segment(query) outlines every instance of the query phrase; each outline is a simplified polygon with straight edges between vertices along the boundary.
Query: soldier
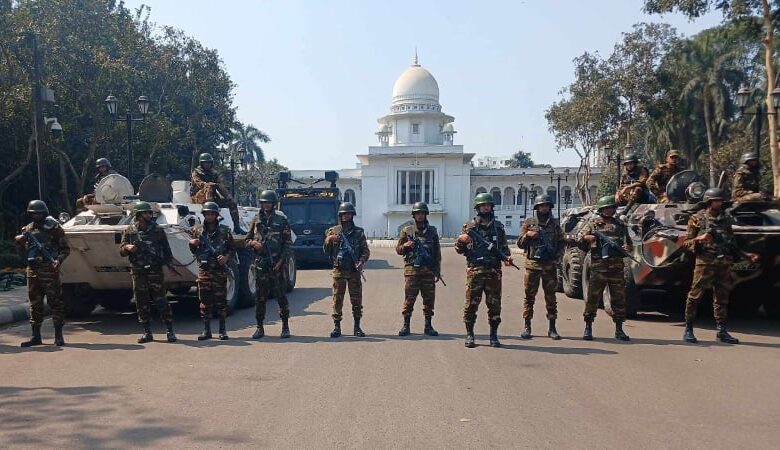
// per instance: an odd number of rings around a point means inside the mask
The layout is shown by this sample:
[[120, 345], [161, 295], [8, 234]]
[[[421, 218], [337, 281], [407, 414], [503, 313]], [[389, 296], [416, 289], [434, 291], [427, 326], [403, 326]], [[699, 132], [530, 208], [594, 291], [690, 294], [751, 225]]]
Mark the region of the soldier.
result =
[[84, 211], [88, 210], [85, 206], [95, 204], [94, 188], [108, 175], [117, 173], [112, 167], [110, 161], [106, 158], [99, 158], [96, 162], [95, 168], [96, 172], [94, 178], [93, 186], [91, 192], [78, 199], [76, 203], [76, 211]]
[[760, 176], [758, 156], [753, 152], [743, 154], [740, 161], [741, 165], [737, 170], [734, 176], [732, 195], [732, 200], [736, 202], [765, 201], [772, 201], [777, 200], [772, 196], [760, 192]]
[[226, 290], [228, 270], [227, 266], [235, 249], [232, 233], [228, 227], [219, 224], [219, 206], [213, 202], [206, 202], [201, 209], [204, 219], [203, 225], [193, 229], [193, 238], [189, 242], [190, 250], [198, 257], [199, 272], [197, 281], [201, 315], [204, 322], [204, 332], [198, 336], [198, 340], [212, 339], [211, 326], [211, 321], [215, 307], [219, 316], [219, 340], [229, 340], [226, 330], [227, 305]]
[[531, 324], [535, 299], [541, 281], [543, 288], [549, 324], [548, 336], [554, 340], [561, 338], [556, 329], [557, 309], [556, 295], [557, 279], [557, 261], [561, 257], [563, 249], [563, 234], [558, 221], [552, 217], [551, 210], [554, 202], [547, 195], [538, 195], [535, 200], [534, 208], [536, 216], [526, 219], [521, 229], [517, 246], [525, 250], [526, 257], [525, 266], [526, 275], [525, 280], [525, 296], [523, 314], [525, 326], [520, 338], [527, 339], [532, 338]]
[[438, 336], [438, 332], [432, 326], [432, 318], [434, 314], [435, 296], [435, 283], [441, 279], [441, 254], [439, 238], [436, 228], [428, 223], [427, 217], [429, 213], [428, 205], [424, 202], [417, 202], [412, 207], [412, 215], [414, 223], [401, 230], [395, 252], [404, 257], [404, 295], [405, 295], [402, 312], [404, 324], [398, 333], [399, 337], [410, 335], [410, 321], [418, 293], [422, 296], [425, 321], [424, 334], [430, 336]]
[[323, 246], [323, 251], [330, 257], [333, 267], [333, 312], [334, 328], [330, 335], [331, 339], [341, 337], [341, 322], [345, 291], [348, 290], [352, 307], [354, 322], [354, 336], [361, 337], [366, 336], [360, 326], [363, 308], [362, 301], [362, 283], [361, 278], [364, 266], [370, 257], [370, 253], [366, 239], [364, 230], [354, 224], [353, 220], [356, 213], [354, 206], [348, 202], [343, 202], [338, 209], [339, 224], [326, 230], [326, 236]]
[[202, 153], [199, 158], [199, 166], [194, 169], [191, 176], [191, 195], [194, 203], [204, 203], [208, 201], [215, 202], [221, 207], [228, 208], [233, 222], [233, 232], [237, 234], [244, 234], [240, 227], [237, 205], [226, 188], [219, 172], [213, 168], [214, 160], [212, 156], [208, 153]]
[[55, 346], [64, 346], [63, 328], [64, 322], [64, 307], [59, 268], [68, 255], [70, 250], [66, 241], [64, 231], [58, 222], [50, 216], [47, 205], [42, 200], [34, 200], [28, 203], [27, 211], [33, 221], [23, 227], [20, 234], [15, 237], [16, 248], [27, 261], [26, 275], [28, 282], [28, 294], [30, 309], [30, 321], [32, 329], [32, 336], [30, 340], [21, 343], [21, 347], [28, 347], [42, 344], [41, 329], [44, 313], [44, 295], [51, 309], [55, 331]]
[[646, 184], [648, 189], [656, 196], [658, 203], [667, 203], [666, 192], [666, 186], [673, 175], [683, 170], [679, 164], [680, 154], [679, 150], [672, 149], [667, 154], [666, 159], [666, 163], [657, 165], [648, 178]]
[[683, 339], [687, 342], [694, 343], [698, 342], [693, 332], [693, 322], [696, 316], [697, 308], [705, 289], [713, 289], [713, 312], [717, 327], [717, 338], [723, 343], [736, 344], [740, 341], [728, 333], [726, 324], [729, 296], [732, 286], [731, 267], [735, 257], [744, 256], [754, 263], [760, 258], [758, 254], [742, 252], [734, 242], [732, 228], [733, 218], [725, 213], [723, 206], [726, 192], [719, 188], [706, 189], [703, 199], [707, 207], [690, 216], [684, 248], [696, 255], [696, 259], [692, 284], [687, 298], [685, 312], [685, 330]]
[[[514, 264], [510, 254], [503, 225], [495, 219], [493, 211], [494, 206], [492, 195], [483, 192], [475, 197], [473, 207], [476, 211], [476, 216], [464, 224], [455, 245], [456, 253], [465, 255], [467, 261], [466, 296], [464, 307], [464, 321], [466, 328], [465, 347], [474, 348], [474, 329], [478, 308], [484, 292], [490, 328], [490, 347], [500, 347], [497, 332], [501, 319], [501, 303], [502, 275], [501, 262], [508, 266]], [[470, 234], [476, 234], [476, 238]]]
[[628, 212], [634, 204], [641, 203], [648, 203], [650, 201], [646, 184], [649, 174], [647, 168], [638, 164], [640, 158], [635, 154], [631, 154], [623, 162], [624, 171], [620, 181], [621, 186], [617, 194], [615, 199], [618, 205], [625, 205]]
[[172, 323], [173, 317], [171, 308], [166, 298], [166, 291], [164, 283], [163, 266], [171, 264], [172, 260], [172, 253], [164, 231], [152, 218], [153, 212], [150, 204], [146, 202], [137, 202], [132, 209], [133, 219], [124, 230], [121, 237], [120, 250], [120, 256], [128, 257], [131, 265], [131, 276], [133, 283], [133, 290], [139, 321], [143, 327], [144, 333], [137, 339], [138, 343], [153, 342], [153, 337], [150, 324], [152, 304], [156, 305], [161, 318], [167, 328], [166, 337], [168, 342], [175, 342], [177, 338], [174, 332]]
[[292, 247], [291, 229], [285, 216], [274, 211], [278, 200], [276, 192], [269, 190], [265, 190], [260, 193], [259, 200], [261, 209], [253, 220], [245, 240], [247, 247], [252, 248], [257, 255], [253, 265], [256, 277], [256, 318], [257, 328], [252, 337], [254, 339], [260, 339], [265, 335], [263, 326], [266, 310], [266, 303], [272, 290], [279, 306], [280, 317], [282, 321], [281, 338], [289, 338], [290, 334], [288, 322], [289, 316], [289, 306], [286, 294], [285, 265], [289, 258]]
[[[615, 216], [616, 208], [613, 195], [601, 197], [597, 203], [597, 214], [585, 224], [579, 235], [578, 244], [583, 251], [590, 252], [591, 260], [591, 273], [588, 282], [588, 293], [584, 312], [585, 328], [583, 335], [583, 340], [593, 340], [592, 323], [596, 316], [599, 304], [603, 301], [603, 290], [609, 287], [613, 312], [612, 318], [615, 324], [615, 338], [624, 341], [628, 341], [629, 337], [624, 331], [622, 325], [626, 317], [624, 266], [623, 256], [611, 250], [604, 254], [603, 250], [605, 243], [601, 240], [605, 238], [621, 246], [627, 251], [631, 251], [633, 247], [625, 224]], [[603, 234], [602, 238], [596, 236], [595, 233]]]

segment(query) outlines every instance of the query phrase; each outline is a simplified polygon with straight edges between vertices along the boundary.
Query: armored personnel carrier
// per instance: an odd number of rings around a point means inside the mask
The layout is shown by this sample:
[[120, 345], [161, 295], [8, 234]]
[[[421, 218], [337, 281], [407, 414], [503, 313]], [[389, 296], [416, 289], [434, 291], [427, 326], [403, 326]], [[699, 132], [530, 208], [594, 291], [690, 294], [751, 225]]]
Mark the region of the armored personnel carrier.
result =
[[[197, 263], [188, 246], [192, 227], [202, 222], [201, 205], [191, 202], [188, 181], [170, 181], [158, 174], [151, 174], [143, 180], [136, 196], [130, 183], [123, 175], [113, 174], [103, 179], [95, 188], [95, 204], [72, 218], [60, 217], [71, 252], [62, 267], [61, 276], [67, 315], [71, 316], [88, 315], [98, 303], [106, 308], [120, 308], [132, 302], [130, 267], [127, 258], [121, 257], [118, 248], [123, 230], [131, 219], [130, 212], [133, 202], [148, 201], [152, 206], [156, 223], [164, 228], [174, 258], [173, 265], [164, 268], [167, 289], [184, 301], [197, 301], [197, 295], [189, 295], [196, 286]], [[250, 250], [243, 247], [243, 235], [234, 235], [240, 247], [228, 267], [229, 271], [227, 293], [229, 310], [254, 305], [255, 277], [251, 267], [254, 256]], [[238, 207], [242, 230], [246, 230], [248, 224], [257, 213], [257, 208]], [[286, 289], [291, 292], [295, 284], [295, 259], [292, 255], [287, 264]], [[228, 210], [224, 207], [220, 212], [220, 221], [232, 229], [233, 223]]]

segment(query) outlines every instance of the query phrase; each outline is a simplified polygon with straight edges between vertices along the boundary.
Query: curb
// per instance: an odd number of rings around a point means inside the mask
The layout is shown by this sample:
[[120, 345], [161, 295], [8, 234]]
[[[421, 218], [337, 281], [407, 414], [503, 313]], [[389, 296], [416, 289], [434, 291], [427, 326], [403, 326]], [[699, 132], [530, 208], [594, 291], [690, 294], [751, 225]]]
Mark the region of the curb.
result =
[[17, 322], [24, 321], [29, 319], [29, 310], [27, 304], [15, 304], [10, 306], [0, 306], [0, 325], [5, 325]]

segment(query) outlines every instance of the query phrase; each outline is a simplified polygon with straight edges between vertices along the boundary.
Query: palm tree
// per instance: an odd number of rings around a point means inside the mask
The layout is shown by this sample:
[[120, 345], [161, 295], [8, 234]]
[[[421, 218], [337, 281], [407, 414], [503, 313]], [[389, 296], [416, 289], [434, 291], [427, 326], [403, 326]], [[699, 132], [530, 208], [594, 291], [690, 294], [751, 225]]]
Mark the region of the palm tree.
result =
[[247, 153], [242, 164], [257, 165], [265, 162], [265, 156], [263, 150], [259, 144], [271, 142], [271, 138], [267, 134], [250, 124], [245, 125], [240, 122], [236, 122], [232, 130], [233, 139], [232, 144], [233, 145], [242, 147]]

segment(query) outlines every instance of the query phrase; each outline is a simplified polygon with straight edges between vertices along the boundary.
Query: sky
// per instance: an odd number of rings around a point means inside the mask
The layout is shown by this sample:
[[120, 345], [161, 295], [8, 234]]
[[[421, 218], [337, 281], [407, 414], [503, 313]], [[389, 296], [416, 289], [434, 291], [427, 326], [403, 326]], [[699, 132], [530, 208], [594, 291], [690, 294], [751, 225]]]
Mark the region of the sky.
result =
[[573, 150], [557, 150], [543, 114], [560, 97], [559, 91], [574, 80], [573, 59], [586, 51], [607, 56], [621, 36], [639, 22], [668, 22], [687, 36], [721, 22], [720, 12], [711, 13], [692, 23], [680, 15], [644, 15], [641, 0], [408, 1], [224, 0], [125, 0], [126, 6], [134, 10], [142, 3], [151, 7], [151, 20], [157, 24], [174, 26], [219, 52], [234, 83], [238, 119], [265, 131], [273, 141], [263, 146], [267, 159], [276, 158], [291, 169], [338, 169], [355, 167], [357, 154], [366, 153], [369, 145], [377, 145], [377, 119], [389, 112], [393, 82], [411, 64], [416, 46], [420, 63], [438, 80], [442, 111], [455, 117], [455, 143], [464, 145], [464, 151], [483, 156], [508, 156], [520, 149], [531, 152], [534, 162], [573, 166], [578, 162]]

